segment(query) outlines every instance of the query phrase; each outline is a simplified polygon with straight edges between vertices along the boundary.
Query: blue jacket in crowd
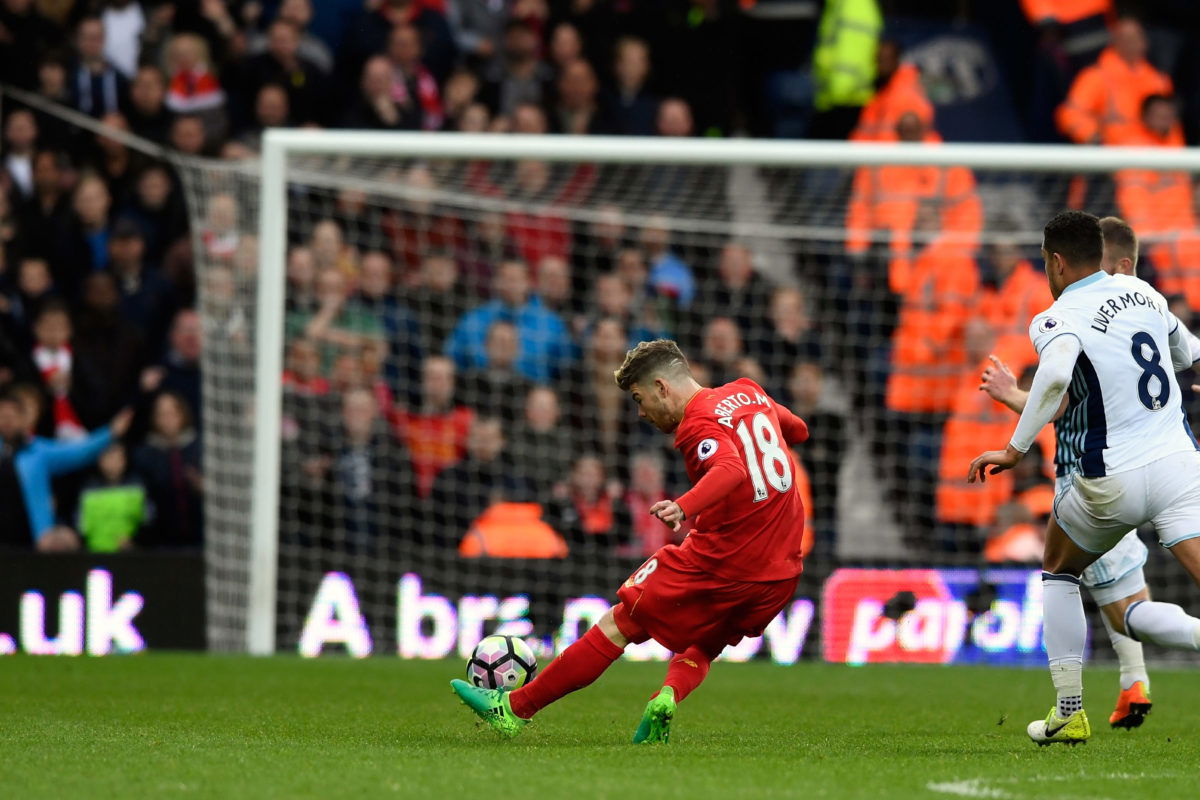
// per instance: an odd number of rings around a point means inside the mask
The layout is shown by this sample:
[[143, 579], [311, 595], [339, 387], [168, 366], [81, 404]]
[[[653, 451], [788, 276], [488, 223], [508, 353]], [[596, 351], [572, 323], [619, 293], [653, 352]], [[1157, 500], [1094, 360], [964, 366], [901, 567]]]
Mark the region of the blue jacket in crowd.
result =
[[94, 431], [81, 440], [61, 441], [35, 437], [15, 455], [14, 466], [20, 484], [30, 528], [35, 541], [41, 538], [55, 523], [54, 508], [51, 483], [53, 477], [83, 468], [95, 462], [112, 441], [112, 435], [108, 425]]
[[500, 321], [509, 322], [516, 327], [520, 348], [514, 369], [531, 381], [545, 383], [555, 380], [567, 364], [575, 358], [575, 351], [567, 326], [555, 313], [543, 307], [538, 297], [531, 297], [523, 306], [515, 308], [509, 307], [499, 300], [493, 300], [466, 313], [455, 328], [446, 344], [446, 354], [453, 358], [459, 370], [482, 369], [487, 366], [486, 345], [487, 334], [492, 325]]

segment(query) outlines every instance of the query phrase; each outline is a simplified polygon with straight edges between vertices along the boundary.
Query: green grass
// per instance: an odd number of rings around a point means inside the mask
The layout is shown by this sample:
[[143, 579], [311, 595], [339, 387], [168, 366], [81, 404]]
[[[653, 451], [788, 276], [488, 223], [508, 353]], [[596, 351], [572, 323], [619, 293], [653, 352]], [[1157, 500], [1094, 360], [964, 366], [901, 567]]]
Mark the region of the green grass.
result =
[[1106, 723], [1116, 685], [1113, 671], [1091, 669], [1087, 676], [1094, 737], [1086, 747], [1038, 749], [1025, 738], [1024, 725], [1051, 705], [1049, 678], [1040, 670], [920, 667], [844, 667], [824, 665], [716, 664], [706, 684], [679, 708], [669, 746], [635, 747], [628, 743], [646, 698], [664, 672], [661, 664], [619, 664], [591, 687], [548, 709], [517, 741], [499, 741], [453, 700], [446, 682], [462, 670], [459, 662], [419, 663], [380, 658], [359, 662], [335, 658], [313, 661], [181, 655], [98, 659], [11, 657], [0, 660], [0, 796], [17, 798], [126, 797], [408, 797], [507, 798], [812, 797], [1172, 798], [1195, 795], [1200, 767], [1200, 682], [1194, 672], [1155, 672], [1155, 711], [1138, 732], [1111, 731]]

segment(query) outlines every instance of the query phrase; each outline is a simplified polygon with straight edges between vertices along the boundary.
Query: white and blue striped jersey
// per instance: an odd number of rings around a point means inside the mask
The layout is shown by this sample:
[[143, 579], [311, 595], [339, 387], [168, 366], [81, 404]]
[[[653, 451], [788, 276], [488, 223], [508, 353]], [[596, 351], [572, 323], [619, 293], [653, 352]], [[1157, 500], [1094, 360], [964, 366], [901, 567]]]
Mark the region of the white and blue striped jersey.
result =
[[1061, 336], [1075, 336], [1081, 347], [1069, 385], [1067, 410], [1056, 422], [1059, 472], [1071, 471], [1090, 478], [1131, 470], [1178, 451], [1199, 449], [1183, 411], [1172, 356], [1172, 343], [1178, 353], [1184, 333], [1161, 294], [1140, 278], [1097, 272], [1068, 286], [1050, 308], [1033, 319], [1028, 333], [1039, 356], [1048, 343]]

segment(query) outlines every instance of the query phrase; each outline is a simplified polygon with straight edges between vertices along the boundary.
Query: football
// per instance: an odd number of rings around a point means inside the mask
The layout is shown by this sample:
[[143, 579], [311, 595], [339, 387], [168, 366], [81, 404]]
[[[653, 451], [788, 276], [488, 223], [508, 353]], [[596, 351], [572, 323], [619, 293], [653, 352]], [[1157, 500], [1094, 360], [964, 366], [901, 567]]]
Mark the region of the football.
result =
[[537, 668], [536, 659], [532, 650], [523, 640], [513, 636], [491, 635], [482, 639], [476, 647], [467, 665], [467, 680], [477, 687], [492, 689], [501, 688], [511, 690], [521, 687], [534, 677]]

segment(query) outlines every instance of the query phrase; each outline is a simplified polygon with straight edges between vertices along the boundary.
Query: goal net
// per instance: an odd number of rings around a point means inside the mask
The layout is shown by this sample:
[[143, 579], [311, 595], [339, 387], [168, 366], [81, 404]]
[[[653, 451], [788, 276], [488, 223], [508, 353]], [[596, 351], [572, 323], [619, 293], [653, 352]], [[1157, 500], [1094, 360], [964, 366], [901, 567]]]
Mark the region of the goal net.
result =
[[[679, 341], [701, 383], [716, 385], [748, 375], [808, 421], [813, 438], [795, 451], [813, 545], [797, 597], [761, 639], [747, 641], [727, 657], [947, 660], [1040, 663], [1040, 535], [1053, 498], [1054, 444], [1049, 433], [1015, 471], [972, 487], [963, 478], [974, 454], [1004, 445], [1017, 418], [977, 389], [981, 372], [995, 353], [1025, 382], [1036, 362], [1026, 334], [1029, 320], [1051, 302], [1038, 253], [1043, 222], [1064, 206], [1124, 216], [1142, 237], [1141, 274], [1157, 282], [1181, 318], [1200, 305], [1196, 224], [1165, 187], [1191, 184], [1195, 162], [1164, 171], [1166, 152], [1130, 155], [1050, 148], [852, 146], [772, 142], [633, 141], [272, 132], [261, 168], [185, 164], [206, 325], [205, 396], [210, 640], [215, 648], [437, 657], [468, 652], [483, 634], [526, 635], [547, 654], [577, 638], [613, 600], [615, 590], [655, 549], [677, 537], [646, 513], [652, 503], [689, 486], [671, 438], [648, 428], [611, 379], [628, 346], [662, 336]], [[1153, 547], [1146, 570], [1183, 597], [1183, 573]], [[635, 659], [663, 656], [652, 643], [632, 651]]]

